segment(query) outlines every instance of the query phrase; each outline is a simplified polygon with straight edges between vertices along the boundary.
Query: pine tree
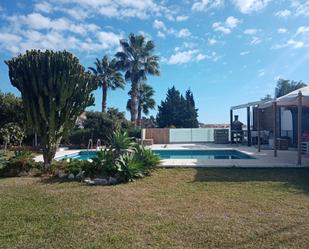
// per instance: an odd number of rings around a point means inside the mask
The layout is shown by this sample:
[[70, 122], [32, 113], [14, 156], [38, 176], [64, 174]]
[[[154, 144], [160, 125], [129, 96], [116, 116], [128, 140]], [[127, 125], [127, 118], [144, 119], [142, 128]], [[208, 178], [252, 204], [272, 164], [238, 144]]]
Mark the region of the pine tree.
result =
[[180, 93], [174, 86], [170, 89], [168, 89], [167, 96], [165, 100], [161, 102], [161, 105], [157, 107], [159, 111], [157, 117], [157, 122], [159, 127], [167, 127], [188, 128], [193, 128], [198, 127], [198, 122], [197, 118], [198, 116], [197, 111], [199, 110], [195, 108], [195, 104], [193, 94], [189, 89], [186, 93], [186, 97], [180, 94]]

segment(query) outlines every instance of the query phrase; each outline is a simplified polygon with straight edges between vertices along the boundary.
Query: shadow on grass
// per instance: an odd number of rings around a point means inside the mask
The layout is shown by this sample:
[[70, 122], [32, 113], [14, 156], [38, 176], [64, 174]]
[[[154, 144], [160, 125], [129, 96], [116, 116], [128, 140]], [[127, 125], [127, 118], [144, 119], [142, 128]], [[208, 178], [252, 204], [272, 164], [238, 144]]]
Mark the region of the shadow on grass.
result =
[[252, 181], [259, 182], [264, 182], [268, 181], [273, 182], [281, 182], [284, 186], [297, 188], [307, 194], [309, 194], [309, 168], [304, 168], [286, 169], [282, 168], [278, 169], [267, 169], [229, 168], [222, 169], [216, 168], [206, 168], [208, 169], [196, 168], [196, 174], [194, 180], [196, 182], [248, 182]]

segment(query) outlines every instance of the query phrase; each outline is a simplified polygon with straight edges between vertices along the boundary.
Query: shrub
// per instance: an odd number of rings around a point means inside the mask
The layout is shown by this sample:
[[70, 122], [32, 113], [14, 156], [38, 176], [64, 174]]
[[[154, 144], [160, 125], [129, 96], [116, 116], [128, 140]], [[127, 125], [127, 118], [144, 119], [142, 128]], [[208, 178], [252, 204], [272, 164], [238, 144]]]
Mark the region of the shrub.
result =
[[137, 145], [136, 148], [136, 153], [134, 154], [138, 161], [139, 161], [143, 164], [145, 172], [145, 173], [149, 173], [151, 169], [155, 168], [154, 167], [159, 165], [160, 161], [160, 157], [152, 152], [151, 150], [142, 145]]
[[82, 171], [84, 171], [87, 176], [91, 174], [94, 170], [92, 168], [94, 167], [91, 162], [90, 162], [86, 160], [75, 160], [73, 159], [65, 160], [66, 159], [59, 161], [54, 161], [51, 166], [51, 170], [53, 174], [57, 174], [60, 171], [67, 174], [72, 174], [76, 175]]
[[4, 167], [5, 167], [7, 162], [5, 158], [5, 153], [2, 151], [0, 151], [0, 173], [1, 171]]
[[117, 178], [122, 182], [134, 181], [137, 178], [142, 178], [144, 175], [144, 166], [141, 161], [139, 161], [132, 153], [129, 153], [125, 154], [119, 156], [121, 157], [118, 158], [116, 163], [118, 167]]
[[119, 131], [115, 131], [117, 132], [114, 132], [110, 139], [110, 146], [111, 150], [115, 151], [116, 155], [114, 156], [118, 156], [124, 153], [131, 152], [133, 151], [135, 144], [129, 137], [127, 133], [125, 132], [123, 133]]
[[29, 151], [24, 151], [16, 151], [14, 152], [14, 156], [9, 159], [5, 165], [0, 171], [0, 175], [3, 176], [11, 177], [18, 176], [22, 174], [27, 174], [29, 173], [31, 169], [37, 169], [41, 170], [41, 165], [42, 164], [34, 162], [32, 153]]

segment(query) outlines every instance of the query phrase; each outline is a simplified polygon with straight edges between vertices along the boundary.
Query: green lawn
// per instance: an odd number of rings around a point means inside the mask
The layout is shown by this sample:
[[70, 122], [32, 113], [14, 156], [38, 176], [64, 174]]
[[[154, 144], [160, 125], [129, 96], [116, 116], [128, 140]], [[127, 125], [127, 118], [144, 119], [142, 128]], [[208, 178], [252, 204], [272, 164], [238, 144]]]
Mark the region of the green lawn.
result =
[[151, 248], [277, 248], [309, 248], [309, 169], [303, 169], [198, 169], [159, 169], [151, 176], [133, 183], [102, 187], [92, 187], [73, 182], [53, 182], [39, 178], [20, 178], [0, 179], [0, 248]]

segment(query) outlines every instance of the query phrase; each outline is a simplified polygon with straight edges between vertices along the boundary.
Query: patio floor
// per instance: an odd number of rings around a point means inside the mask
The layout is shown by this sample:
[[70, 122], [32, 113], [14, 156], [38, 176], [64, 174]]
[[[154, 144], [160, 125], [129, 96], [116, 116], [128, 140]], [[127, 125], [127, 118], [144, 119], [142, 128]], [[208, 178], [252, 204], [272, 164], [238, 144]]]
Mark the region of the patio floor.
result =
[[234, 159], [214, 159], [166, 159], [162, 160], [161, 166], [164, 167], [245, 167], [254, 168], [283, 167], [309, 167], [309, 157], [303, 156], [302, 159], [302, 166], [297, 165], [297, 152], [292, 150], [284, 151], [278, 151], [278, 155], [275, 159], [273, 150], [263, 150], [259, 153], [254, 146], [250, 147], [239, 145], [235, 145], [227, 144], [227, 145], [207, 143], [208, 144], [166, 144], [168, 145], [160, 144], [156, 144], [151, 146], [152, 149], [161, 149], [165, 150], [172, 149], [196, 149], [207, 150], [218, 149], [222, 150], [227, 149], [235, 149], [248, 154], [252, 156], [257, 159], [240, 159], [242, 160]]

